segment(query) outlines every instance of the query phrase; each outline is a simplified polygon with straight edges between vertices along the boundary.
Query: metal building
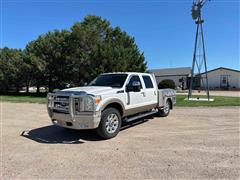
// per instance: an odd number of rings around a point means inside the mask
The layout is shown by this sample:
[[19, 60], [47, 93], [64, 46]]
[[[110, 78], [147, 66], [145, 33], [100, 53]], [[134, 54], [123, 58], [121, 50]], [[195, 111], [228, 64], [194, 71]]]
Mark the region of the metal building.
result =
[[[209, 88], [212, 89], [240, 89], [240, 71], [238, 70], [223, 67], [219, 67], [219, 68], [214, 69], [207, 72], [209, 84]], [[157, 82], [158, 83], [165, 79], [170, 79], [174, 81], [176, 86], [176, 88], [180, 88], [187, 89], [189, 88], [191, 72], [191, 68], [189, 67], [181, 67], [177, 68], [156, 69], [154, 69], [148, 71], [155, 74]], [[193, 89], [204, 89], [203, 85], [200, 80], [200, 76], [204, 76], [204, 72], [200, 74], [196, 74], [194, 75], [193, 84]], [[202, 82], [205, 83], [207, 82]]]
[[186, 89], [188, 88], [190, 73], [191, 75], [191, 67], [180, 67], [178, 68], [157, 69], [153, 69], [148, 71], [155, 74], [156, 80], [158, 84], [163, 80], [166, 79], [170, 79], [174, 81], [176, 86], [176, 88], [181, 88]]
[[[207, 72], [208, 78], [209, 89], [240, 89], [240, 71], [228, 68], [223, 67], [219, 67], [219, 68], [214, 69]], [[201, 88], [203, 88], [202, 84], [201, 83]], [[194, 76], [197, 77], [198, 77], [198, 75]], [[200, 74], [203, 75], [204, 73]]]

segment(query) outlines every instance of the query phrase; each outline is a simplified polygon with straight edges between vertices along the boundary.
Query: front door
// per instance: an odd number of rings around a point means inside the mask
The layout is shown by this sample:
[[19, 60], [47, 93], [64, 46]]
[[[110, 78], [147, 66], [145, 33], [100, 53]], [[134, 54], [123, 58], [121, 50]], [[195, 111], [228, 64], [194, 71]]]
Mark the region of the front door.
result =
[[128, 85], [132, 85], [134, 83], [139, 82], [141, 86], [141, 88], [140, 92], [127, 92], [127, 99], [126, 110], [131, 114], [137, 113], [138, 112], [142, 112], [141, 107], [144, 107], [145, 101], [145, 93], [142, 85], [142, 81], [140, 79], [138, 75], [134, 75], [132, 76], [131, 76], [128, 82]]

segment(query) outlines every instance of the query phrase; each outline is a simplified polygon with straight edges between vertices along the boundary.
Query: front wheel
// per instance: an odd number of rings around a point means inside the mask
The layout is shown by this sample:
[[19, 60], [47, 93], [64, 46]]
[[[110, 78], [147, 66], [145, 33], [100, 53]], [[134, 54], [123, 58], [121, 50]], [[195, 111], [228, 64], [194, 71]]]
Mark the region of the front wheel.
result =
[[167, 100], [164, 107], [162, 108], [164, 109], [159, 109], [158, 114], [158, 116], [163, 117], [165, 117], [169, 115], [170, 111], [170, 109], [171, 105], [170, 100]]
[[101, 121], [97, 130], [98, 135], [105, 139], [109, 139], [115, 137], [119, 132], [121, 125], [121, 116], [118, 110], [114, 108], [107, 108], [102, 112], [102, 116]]

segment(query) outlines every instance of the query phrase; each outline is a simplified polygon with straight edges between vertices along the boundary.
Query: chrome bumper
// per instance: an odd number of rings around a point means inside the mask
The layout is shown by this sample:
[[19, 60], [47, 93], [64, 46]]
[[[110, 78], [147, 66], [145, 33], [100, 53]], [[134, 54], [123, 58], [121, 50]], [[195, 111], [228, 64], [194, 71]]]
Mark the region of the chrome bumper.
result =
[[[53, 93], [49, 93], [47, 97], [47, 107], [48, 113], [51, 119], [53, 124], [63, 127], [73, 129], [93, 129], [97, 128], [100, 122], [101, 118], [101, 113], [100, 111], [86, 112], [76, 112], [75, 109], [75, 99], [77, 98], [81, 98], [81, 96], [73, 95], [72, 94], [67, 97], [69, 97], [67, 101], [64, 101], [64, 103], [68, 103], [68, 109], [58, 108], [60, 107], [55, 107], [55, 102], [63, 102], [62, 100], [58, 100], [54, 99], [54, 97], [58, 97], [59, 95]], [[61, 111], [63, 112], [58, 112]]]
[[52, 117], [51, 117], [53, 125], [54, 124], [63, 127], [73, 129], [93, 129], [97, 128], [100, 122], [101, 118], [101, 117], [100, 113], [96, 113], [96, 115], [84, 115], [78, 116], [73, 119], [71, 117], [69, 114], [55, 113], [54, 112]]

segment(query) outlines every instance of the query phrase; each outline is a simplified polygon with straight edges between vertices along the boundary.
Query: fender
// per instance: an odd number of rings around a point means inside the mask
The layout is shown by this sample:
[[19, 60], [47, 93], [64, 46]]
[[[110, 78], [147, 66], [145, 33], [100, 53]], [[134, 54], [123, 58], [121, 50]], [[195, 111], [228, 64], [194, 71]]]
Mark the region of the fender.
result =
[[97, 106], [96, 111], [101, 111], [105, 109], [109, 104], [113, 103], [117, 103], [121, 106], [123, 113], [124, 116], [125, 112], [125, 108], [124, 104], [120, 99], [116, 98], [107, 98], [105, 99]]

